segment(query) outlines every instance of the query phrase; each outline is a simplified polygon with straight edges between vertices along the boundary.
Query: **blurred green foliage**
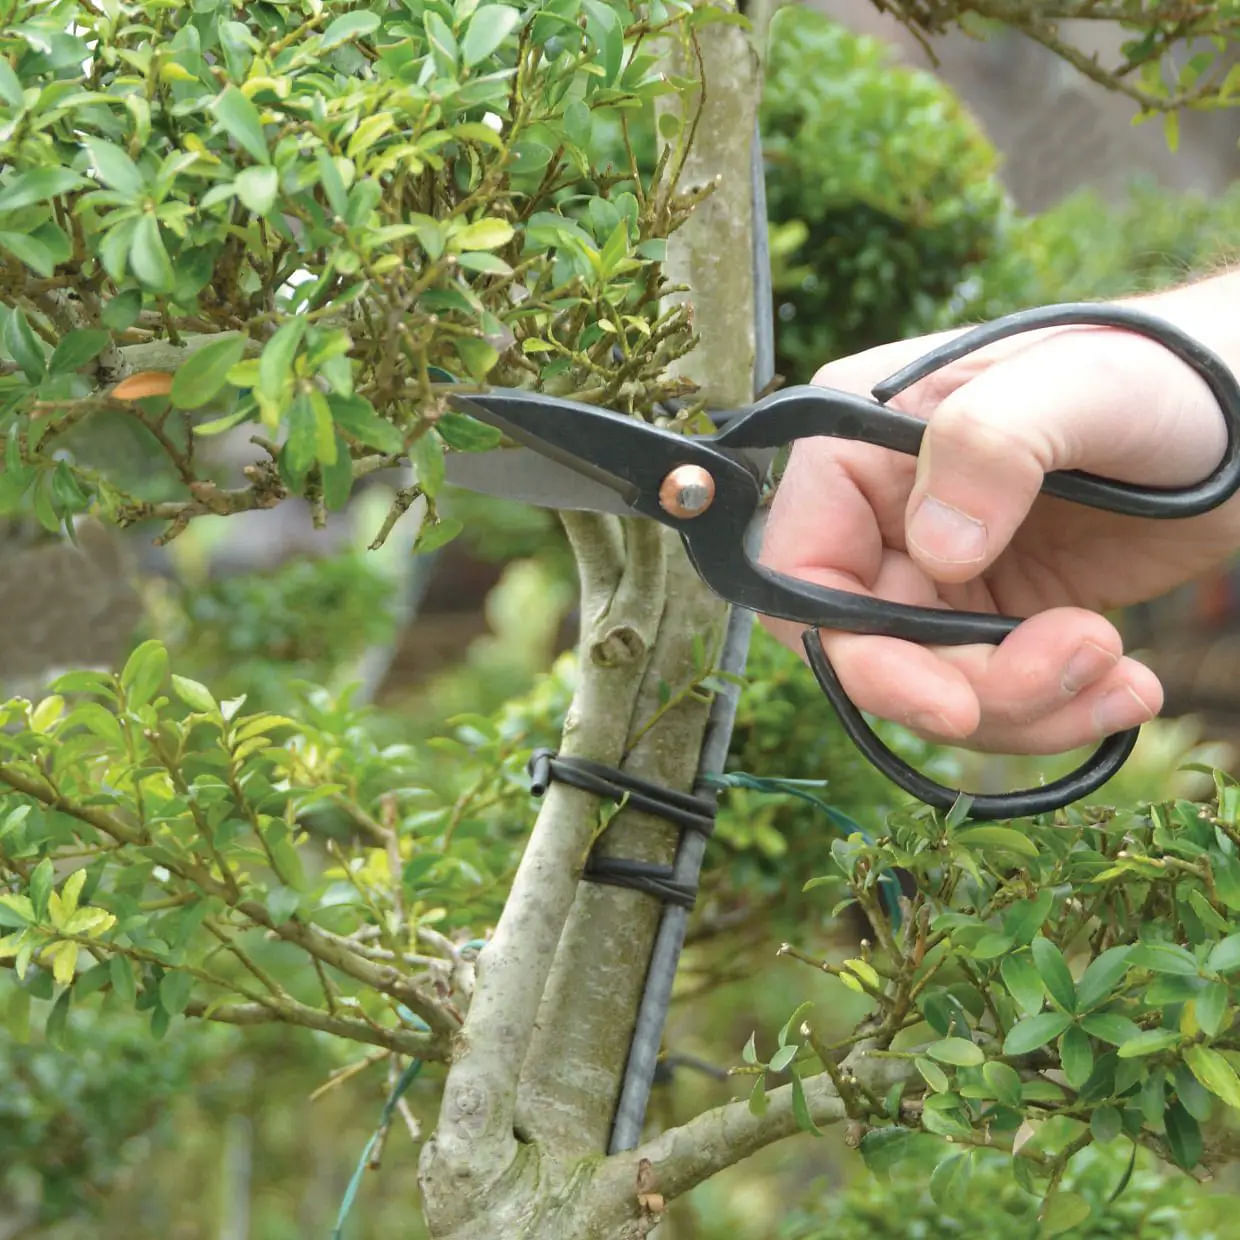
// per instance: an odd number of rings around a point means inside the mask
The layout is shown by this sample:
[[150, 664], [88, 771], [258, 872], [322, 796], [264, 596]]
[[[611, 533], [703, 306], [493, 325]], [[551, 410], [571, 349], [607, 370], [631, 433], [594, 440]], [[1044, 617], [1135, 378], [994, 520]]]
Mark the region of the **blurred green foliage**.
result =
[[997, 176], [997, 156], [992, 146], [951, 91], [931, 75], [898, 66], [886, 44], [854, 34], [810, 9], [792, 6], [781, 9], [772, 22], [762, 120], [776, 300], [778, 369], [794, 382], [805, 382], [826, 360], [893, 339], [930, 330], [947, 300], [959, 299], [970, 270], [1006, 245], [1012, 214]]
[[1125, 202], [1110, 204], [1086, 188], [1037, 216], [1022, 216], [1009, 202], [999, 180], [997, 155], [990, 141], [948, 88], [931, 75], [898, 66], [884, 43], [856, 35], [812, 10], [788, 6], [773, 20], [762, 118], [776, 311], [778, 369], [792, 382], [805, 382], [825, 362], [875, 345], [1055, 301], [1100, 300], [1161, 288], [1217, 269], [1240, 254], [1240, 184], [1214, 197], [1168, 190], [1136, 178]]
[[1099, 300], [1159, 289], [1220, 270], [1240, 254], [1240, 182], [1213, 196], [1170, 190], [1145, 180], [1135, 179], [1124, 202], [1110, 204], [1088, 189], [1076, 192], [1040, 215], [1022, 218], [1012, 223], [1009, 241], [967, 276], [959, 303], [950, 303], [943, 313], [955, 319], [965, 307], [982, 317], [992, 317], [1026, 306], [1054, 301]]
[[[966, 1177], [950, 1186], [931, 1186], [930, 1177], [940, 1154], [934, 1142], [928, 1142], [919, 1164], [903, 1168], [903, 1174], [861, 1178], [845, 1193], [826, 1186], [795, 1212], [779, 1230], [779, 1240], [1004, 1240], [1045, 1235], [1037, 1223], [1041, 1202], [1015, 1184], [1001, 1155], [994, 1151], [974, 1150]], [[1132, 1147], [1118, 1142], [1080, 1152], [1065, 1175], [1063, 1188], [1087, 1203], [1091, 1212], [1087, 1220], [1054, 1233], [1066, 1240], [1225, 1240], [1232, 1235], [1240, 1197], [1205, 1193], [1186, 1176], [1167, 1176], [1148, 1155], [1140, 1157], [1122, 1192], [1116, 1193], [1127, 1173]]]
[[148, 591], [155, 626], [168, 645], [179, 652], [187, 675], [210, 682], [225, 697], [246, 693], [254, 706], [275, 709], [288, 702], [291, 682], [338, 683], [342, 672], [348, 673], [368, 647], [395, 640], [396, 582], [365, 552], [351, 551], [329, 557], [292, 559], [269, 572], [229, 576], [195, 585], [161, 583]]

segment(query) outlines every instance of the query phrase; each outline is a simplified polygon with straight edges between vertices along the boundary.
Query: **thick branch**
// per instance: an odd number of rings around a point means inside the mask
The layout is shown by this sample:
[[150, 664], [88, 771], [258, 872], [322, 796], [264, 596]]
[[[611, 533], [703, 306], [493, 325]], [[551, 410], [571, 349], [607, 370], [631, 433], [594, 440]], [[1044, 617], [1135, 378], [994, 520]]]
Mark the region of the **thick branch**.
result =
[[432, 1057], [435, 1049], [432, 1039], [426, 1034], [399, 1028], [385, 1028], [362, 1021], [332, 1015], [300, 1003], [286, 1005], [283, 1001], [271, 1005], [258, 1003], [214, 1004], [193, 999], [184, 1010], [185, 1016], [241, 1026], [251, 1026], [277, 1022], [326, 1032], [356, 1042], [363, 1042], [418, 1058]]
[[[468, 1182], [474, 1194], [505, 1173], [517, 1154], [514, 1120], [518, 1076], [535, 1026], [539, 1006], [597, 822], [598, 798], [557, 782], [546, 795], [493, 937], [479, 954], [474, 994], [458, 1044], [458, 1053], [446, 1081], [439, 1126], [424, 1152], [422, 1176], [429, 1213], [439, 1204], [448, 1214], [461, 1215], [475, 1207], [459, 1187]], [[571, 525], [582, 568], [583, 650], [607, 652], [603, 657], [583, 657], [576, 692], [567, 714], [562, 751], [615, 764], [621, 757], [648, 652], [645, 635], [663, 603], [662, 545], [653, 561], [648, 554], [631, 559], [618, 580], [614, 522], [573, 519]], [[445, 1218], [441, 1230], [449, 1231], [453, 1220]]]
[[[707, 1110], [686, 1123], [661, 1134], [633, 1150], [607, 1159], [595, 1188], [622, 1201], [632, 1198], [638, 1163], [648, 1161], [653, 1168], [652, 1187], [669, 1201], [763, 1148], [800, 1131], [793, 1109], [793, 1087], [787, 1084], [767, 1093], [768, 1107], [764, 1115], [755, 1115], [743, 1099]], [[865, 1060], [859, 1050], [847, 1058], [840, 1069], [863, 1075], [870, 1090], [883, 1094], [895, 1083], [917, 1077], [910, 1060]], [[808, 1111], [817, 1126], [829, 1125], [847, 1118], [846, 1108], [829, 1076], [825, 1072], [805, 1080], [803, 1086]]]

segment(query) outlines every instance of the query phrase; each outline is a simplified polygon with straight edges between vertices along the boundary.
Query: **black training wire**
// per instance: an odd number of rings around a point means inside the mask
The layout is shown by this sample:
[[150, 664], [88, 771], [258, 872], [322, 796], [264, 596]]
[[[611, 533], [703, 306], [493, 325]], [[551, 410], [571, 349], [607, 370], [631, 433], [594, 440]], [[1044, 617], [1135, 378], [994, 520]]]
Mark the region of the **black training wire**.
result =
[[[713, 796], [697, 796], [663, 786], [587, 758], [560, 756], [548, 749], [535, 750], [528, 765], [533, 795], [542, 797], [553, 779], [664, 819], [686, 831], [708, 836], [714, 828], [715, 801]], [[696, 874], [689, 882], [678, 877], [673, 866], [631, 859], [597, 856], [592, 852], [581, 875], [585, 880], [637, 890], [688, 910], [693, 906], [697, 893]]]

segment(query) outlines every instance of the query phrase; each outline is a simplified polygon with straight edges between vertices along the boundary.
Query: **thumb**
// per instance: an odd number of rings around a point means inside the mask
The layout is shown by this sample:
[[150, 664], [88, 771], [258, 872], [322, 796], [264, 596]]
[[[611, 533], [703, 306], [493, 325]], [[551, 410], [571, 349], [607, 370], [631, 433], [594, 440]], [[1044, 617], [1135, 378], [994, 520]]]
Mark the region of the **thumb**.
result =
[[1222, 416], [1204, 383], [1189, 368], [1153, 341], [1113, 329], [1075, 328], [1048, 336], [1016, 353], [1005, 356], [955, 388], [930, 412], [906, 513], [907, 550], [935, 580], [965, 582], [985, 570], [1006, 547], [1036, 499], [1046, 472], [1074, 468], [1149, 486], [1181, 486], [1208, 475], [1221, 457], [1227, 438]]

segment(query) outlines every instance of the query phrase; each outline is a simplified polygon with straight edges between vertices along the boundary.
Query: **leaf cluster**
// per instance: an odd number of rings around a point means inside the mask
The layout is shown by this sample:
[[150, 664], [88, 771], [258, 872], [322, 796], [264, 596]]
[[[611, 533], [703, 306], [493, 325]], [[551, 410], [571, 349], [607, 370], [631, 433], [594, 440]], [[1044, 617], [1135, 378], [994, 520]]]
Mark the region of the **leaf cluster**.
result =
[[[306, 495], [320, 511], [342, 505], [356, 476], [408, 456], [434, 519], [444, 452], [495, 446], [494, 434], [444, 410], [443, 378], [545, 387], [641, 413], [684, 387], [664, 371], [692, 343], [684, 308], [663, 308], [662, 239], [682, 221], [693, 199], [676, 188], [683, 149], [644, 179], [635, 167], [598, 168], [592, 144], [595, 124], [693, 87], [657, 72], [656, 34], [687, 38], [716, 11], [672, 0], [645, 11], [615, 0], [559, 0], [549, 5], [412, 0], [359, 11], [346, 3], [233, 6], [218, 0], [186, 6], [113, 2], [90, 7], [20, 1], [0, 37], [0, 409], [0, 430], [8, 438], [0, 511], [31, 506], [50, 529], [93, 504], [125, 523], [156, 516], [175, 533], [193, 516], [269, 506], [288, 494]], [[57, 448], [73, 426], [102, 409], [126, 413], [157, 443], [183, 486], [180, 501], [146, 502]], [[252, 424], [261, 451], [240, 491], [226, 491], [194, 451], [205, 437]]]
[[[855, 1078], [837, 1082], [850, 1116], [863, 1127], [862, 1153], [884, 1166], [916, 1152], [918, 1132], [946, 1138], [956, 1146], [934, 1172], [941, 1187], [970, 1173], [977, 1147], [1007, 1149], [1016, 1183], [1077, 1223], [1077, 1203], [1056, 1205], [1067, 1160], [1090, 1144], [1142, 1146], [1188, 1170], [1216, 1167], [1234, 1157], [1227, 1119], [1240, 1105], [1240, 1045], [1234, 1024], [1240, 993], [1240, 938], [1233, 926], [1240, 901], [1240, 785], [1218, 773], [1211, 803], [1174, 801], [1118, 810], [1076, 808], [1019, 824], [970, 824], [959, 810], [943, 817], [922, 809], [893, 813], [877, 840], [856, 834], [831, 846], [835, 862], [875, 930], [876, 945], [844, 963], [809, 961], [867, 999], [869, 1011], [853, 1033], [828, 1047], [816, 1042], [808, 1020], [791, 1062], [838, 1076], [840, 1057], [850, 1051]], [[906, 1062], [908, 1074], [880, 1100], [866, 1089], [865, 1060]], [[905, 874], [907, 887], [898, 919], [885, 915], [880, 884], [895, 871]]]

